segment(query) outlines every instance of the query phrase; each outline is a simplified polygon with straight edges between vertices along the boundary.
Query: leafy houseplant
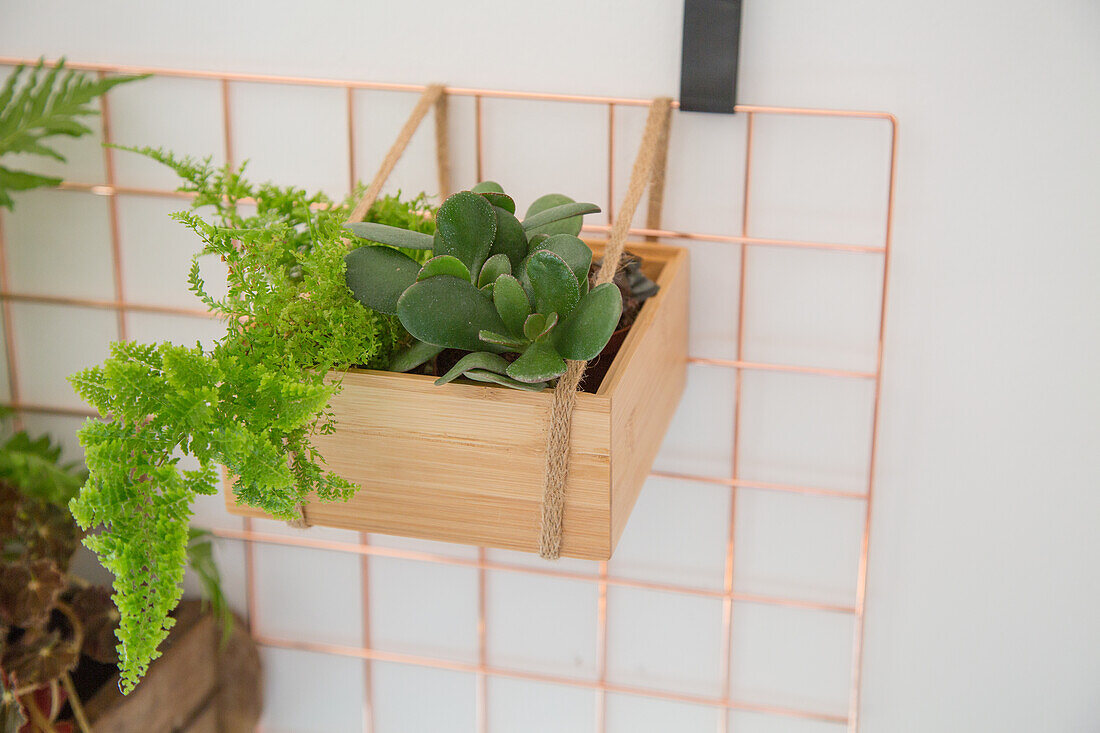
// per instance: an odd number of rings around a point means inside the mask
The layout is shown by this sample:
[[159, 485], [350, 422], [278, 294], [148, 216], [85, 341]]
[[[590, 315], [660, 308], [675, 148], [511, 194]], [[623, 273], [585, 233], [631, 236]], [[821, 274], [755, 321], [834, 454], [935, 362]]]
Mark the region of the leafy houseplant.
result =
[[[496, 183], [487, 182], [451, 196], [438, 208], [434, 237], [375, 223], [351, 223], [347, 228], [364, 239], [390, 246], [362, 246], [347, 255], [347, 283], [357, 298], [375, 311], [396, 315], [414, 339], [388, 366], [395, 371], [409, 371], [448, 348], [468, 352], [436, 382], [442, 385], [460, 376], [519, 389], [540, 390], [566, 371], [566, 359], [584, 361], [599, 355], [611, 336], [622, 313], [622, 297], [616, 284], [607, 283], [588, 290], [593, 251], [578, 237], [583, 214], [598, 212], [600, 208], [553, 193], [534, 202], [521, 223], [515, 216], [515, 202]], [[431, 251], [432, 257], [422, 264], [391, 247]], [[502, 355], [515, 353], [514, 361]]]
[[[0, 160], [10, 154], [25, 154], [50, 158], [64, 163], [64, 156], [44, 141], [54, 136], [80, 137], [92, 132], [79, 118], [99, 113], [90, 104], [114, 86], [145, 77], [121, 76], [99, 79], [71, 70], [63, 74], [64, 59], [48, 71], [41, 59], [24, 78], [25, 67], [20, 65], [9, 75], [0, 90]], [[9, 192], [58, 185], [62, 178], [9, 168], [0, 164], [0, 207], [13, 208], [14, 204]]]
[[[384, 368], [404, 333], [396, 318], [368, 310], [351, 296], [344, 281], [345, 231], [341, 228], [355, 199], [340, 203], [293, 188], [250, 184], [238, 171], [145, 148], [140, 152], [173, 168], [184, 181], [181, 190], [194, 194], [193, 209], [213, 208], [211, 222], [187, 211], [174, 216], [198, 235], [204, 244], [190, 271], [191, 290], [227, 324], [227, 334], [208, 350], [171, 344], [115, 343], [106, 362], [69, 377], [76, 391], [105, 417], [105, 421], [88, 421], [79, 433], [91, 475], [70, 509], [83, 529], [102, 528], [84, 541], [115, 575], [115, 598], [121, 617], [119, 633], [123, 688], [129, 690], [141, 678], [172, 624], [168, 612], [178, 604], [186, 552], [190, 506], [196, 494], [216, 494], [219, 463], [236, 475], [234, 491], [239, 500], [284, 520], [298, 518], [298, 506], [314, 494], [323, 499], [348, 498], [356, 489], [352, 483], [327, 471], [310, 441], [312, 435], [331, 433], [335, 427], [326, 406], [339, 387], [324, 380], [328, 374], [356, 365]], [[430, 235], [435, 229], [423, 196], [406, 202], [390, 196], [375, 203], [367, 218]], [[228, 295], [217, 299], [208, 293], [200, 270], [200, 256], [220, 257], [228, 267]], [[185, 470], [179, 464], [181, 453], [197, 459], [198, 468]]]
[[[118, 664], [115, 633], [119, 618], [107, 588], [91, 585], [69, 574], [69, 564], [82, 534], [65, 506], [84, 480], [83, 470], [60, 461], [61, 449], [46, 436], [33, 440], [21, 430], [0, 445], [0, 684], [0, 716], [5, 730], [44, 731], [71, 729], [68, 724], [55, 721], [65, 697], [85, 730], [80, 703], [72, 675], [78, 668]], [[228, 632], [231, 620], [211, 555], [211, 543], [204, 533], [192, 532], [187, 551], [214, 609]], [[110, 673], [101, 669], [102, 678]]]

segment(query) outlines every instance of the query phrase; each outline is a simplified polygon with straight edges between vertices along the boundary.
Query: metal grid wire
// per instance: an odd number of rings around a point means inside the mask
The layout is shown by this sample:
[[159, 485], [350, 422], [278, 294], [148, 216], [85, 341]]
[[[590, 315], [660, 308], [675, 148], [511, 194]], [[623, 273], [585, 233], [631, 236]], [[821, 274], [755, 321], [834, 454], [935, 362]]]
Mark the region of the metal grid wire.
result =
[[[355, 543], [256, 532], [246, 517], [241, 530], [215, 530], [216, 536], [244, 543], [247, 610], [254, 639], [262, 646], [322, 653], [363, 659], [365, 680], [363, 726], [369, 732], [375, 727], [370, 663], [380, 661], [464, 672], [476, 675], [476, 718], [478, 733], [488, 733], [487, 679], [495, 677], [543, 682], [593, 690], [596, 696], [596, 732], [606, 731], [606, 693], [635, 695], [719, 708], [719, 732], [728, 731], [730, 711], [744, 711], [832, 723], [853, 733], [859, 729], [870, 527], [879, 426], [883, 344], [897, 161], [897, 119], [889, 113], [740, 105], [736, 108], [746, 119], [742, 215], [738, 234], [724, 234], [631, 228], [631, 234], [673, 240], [710, 242], [740, 246], [736, 359], [689, 357], [689, 363], [731, 370], [734, 385], [733, 444], [729, 478], [654, 471], [655, 476], [727, 486], [731, 497], [722, 590], [611, 576], [606, 562], [599, 563], [597, 574], [564, 570], [549, 565], [535, 567], [487, 560], [486, 548], [479, 548], [476, 559], [370, 545], [367, 532]], [[749, 215], [752, 186], [754, 120], [762, 115], [879, 119], [890, 127], [889, 178], [881, 246], [751, 237]], [[744, 360], [747, 253], [750, 246], [850, 252], [880, 258], [882, 275], [874, 371], [861, 371]], [[862, 492], [742, 479], [739, 462], [742, 377], [746, 370], [808, 374], [840, 379], [873, 380], [874, 390], [866, 487]], [[734, 591], [734, 543], [739, 488], [821, 496], [864, 504], [855, 605], [838, 605], [785, 597], [743, 593]], [[802, 708], [760, 704], [729, 697], [734, 602], [769, 604], [854, 617], [848, 713], [843, 715]], [[720, 697], [713, 697], [618, 684], [607, 680], [607, 591], [610, 585], [722, 599]], [[503, 571], [590, 582], [597, 585], [597, 679], [591, 680], [491, 666], [487, 654], [486, 572]], [[371, 649], [368, 592], [369, 558], [384, 557], [471, 568], [478, 570], [478, 660], [477, 664]], [[351, 553], [359, 556], [363, 594], [362, 647], [355, 647], [274, 637], [260, 632], [254, 545], [260, 543]], [[119, 338], [128, 338], [128, 316], [132, 311], [212, 318], [207, 311], [129, 301], [124, 290], [118, 199], [123, 196], [189, 198], [173, 190], [120, 186], [115, 181], [114, 150], [103, 148], [105, 179], [100, 182], [63, 182], [59, 188], [107, 197], [115, 298], [102, 300], [21, 293], [11, 284], [0, 217], [0, 311], [6, 336], [6, 356], [10, 386], [10, 403], [18, 425], [26, 413], [96, 417], [92, 411], [21, 401], [11, 304], [16, 301], [115, 311]], [[331, 79], [70, 63], [69, 68], [106, 74], [138, 74], [215, 81], [221, 84], [223, 109], [222, 122], [227, 162], [234, 163], [230, 90], [235, 82], [345, 89], [350, 186], [356, 183], [354, 102], [357, 92], [378, 91], [422, 93], [426, 86]], [[478, 181], [484, 178], [483, 99], [507, 99], [603, 106], [607, 109], [607, 193], [609, 222], [615, 197], [615, 112], [618, 107], [647, 107], [650, 101], [641, 99], [448, 87], [447, 94], [474, 98], [476, 133], [476, 169]], [[103, 142], [112, 142], [109, 94], [101, 99]], [[33, 64], [36, 60], [0, 57], [0, 65]], [[585, 225], [586, 232], [607, 233], [609, 225]]]

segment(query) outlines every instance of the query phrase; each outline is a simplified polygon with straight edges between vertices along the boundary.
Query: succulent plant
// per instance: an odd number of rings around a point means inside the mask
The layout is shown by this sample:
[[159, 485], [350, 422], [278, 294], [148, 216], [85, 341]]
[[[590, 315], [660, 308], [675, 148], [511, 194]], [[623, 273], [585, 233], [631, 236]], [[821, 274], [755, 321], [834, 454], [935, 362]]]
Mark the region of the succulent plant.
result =
[[[442, 385], [460, 376], [519, 389], [540, 390], [566, 371], [566, 360], [589, 360], [600, 354], [614, 331], [622, 310], [621, 292], [612, 282], [589, 289], [588, 275], [593, 253], [579, 237], [582, 215], [600, 211], [594, 204], [578, 203], [560, 194], [545, 195], [531, 204], [522, 222], [515, 215], [515, 202], [494, 182], [486, 182], [447, 198], [437, 211], [435, 236], [373, 223], [351, 223], [347, 228], [370, 243], [347, 254], [347, 283], [357, 299], [378, 312], [396, 315], [415, 341], [394, 356], [390, 369], [405, 372], [437, 356], [444, 348], [470, 351], [436, 381]], [[433, 256], [423, 265], [393, 247], [431, 250]], [[519, 354], [512, 360], [502, 355]]]

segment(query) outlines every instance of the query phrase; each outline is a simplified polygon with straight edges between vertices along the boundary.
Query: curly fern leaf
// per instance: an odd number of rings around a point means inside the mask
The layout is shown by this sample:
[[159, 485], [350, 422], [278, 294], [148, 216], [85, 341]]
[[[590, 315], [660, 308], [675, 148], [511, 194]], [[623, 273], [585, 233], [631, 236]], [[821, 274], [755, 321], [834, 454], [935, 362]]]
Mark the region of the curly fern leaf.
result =
[[[138, 151], [171, 167], [184, 180], [181, 189], [195, 194], [194, 209], [213, 208], [209, 218], [182, 211], [174, 217], [198, 236], [204, 245], [189, 274], [190, 289], [227, 324], [227, 334], [210, 350], [166, 344], [113, 343], [107, 361], [70, 376], [72, 387], [109, 421], [88, 421], [79, 433], [91, 474], [70, 508], [83, 529], [102, 529], [86, 541], [115, 575], [114, 597], [123, 620], [118, 633], [124, 690], [132, 688], [154, 658], [171, 622], [166, 614], [177, 604], [186, 556], [189, 509], [196, 495], [217, 492], [217, 463], [236, 477], [232, 488], [238, 501], [284, 519], [297, 518], [297, 506], [313, 495], [325, 500], [348, 499], [357, 487], [325, 469], [324, 459], [310, 444], [311, 435], [331, 433], [335, 426], [327, 404], [339, 387], [325, 376], [352, 366], [383, 367], [406, 334], [394, 318], [369, 311], [349, 293], [344, 273], [347, 245], [342, 225], [354, 203], [352, 196], [337, 205], [322, 195], [266, 184], [252, 185], [235, 169], [145, 148]], [[367, 215], [372, 220], [432, 233], [434, 225], [422, 195], [409, 201], [384, 196]], [[201, 257], [220, 257], [229, 272], [226, 296], [215, 300], [206, 290], [200, 267]], [[180, 454], [199, 460], [199, 470], [180, 470]]]
[[[0, 91], [0, 158], [9, 153], [21, 153], [45, 157], [64, 162], [64, 156], [45, 141], [54, 136], [80, 137], [90, 133], [91, 129], [80, 121], [81, 117], [95, 115], [99, 112], [91, 106], [92, 102], [115, 86], [146, 77], [134, 76], [96, 77], [70, 70], [63, 73], [64, 58], [48, 69], [41, 59], [24, 77], [25, 67], [21, 64], [9, 75]], [[0, 206], [12, 209], [14, 204], [8, 192], [57, 185], [62, 181], [57, 177], [16, 170], [0, 165]]]

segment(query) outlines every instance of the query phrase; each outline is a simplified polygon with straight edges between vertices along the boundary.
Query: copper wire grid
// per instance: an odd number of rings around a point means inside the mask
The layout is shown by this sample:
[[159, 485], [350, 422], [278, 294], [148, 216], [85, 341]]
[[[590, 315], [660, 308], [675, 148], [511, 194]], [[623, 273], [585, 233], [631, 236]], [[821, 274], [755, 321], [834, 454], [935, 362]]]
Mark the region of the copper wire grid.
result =
[[[488, 733], [488, 679], [496, 676], [591, 689], [596, 695], [596, 733], [606, 731], [606, 693], [629, 694], [720, 708], [719, 732], [729, 731], [729, 711], [744, 711], [833, 723], [853, 733], [859, 731], [870, 529], [881, 404], [883, 347], [897, 164], [897, 119], [889, 113], [747, 105], [736, 106], [747, 119], [741, 226], [738, 234], [728, 234], [631, 228], [632, 235], [679, 240], [741, 245], [736, 359], [689, 357], [689, 363], [733, 370], [735, 399], [732, 456], [729, 478], [656, 471], [650, 475], [730, 487], [731, 499], [722, 590], [612, 576], [605, 561], [592, 573], [491, 561], [483, 547], [474, 559], [372, 545], [364, 532], [356, 543], [257, 532], [246, 517], [240, 530], [214, 530], [216, 536], [244, 544], [247, 610], [254, 639], [264, 646], [359, 658], [364, 662], [363, 730], [374, 731], [371, 661], [382, 661], [464, 672], [476, 676], [476, 726], [479, 733]], [[878, 119], [890, 126], [889, 177], [882, 245], [867, 245], [754, 237], [749, 234], [754, 120], [759, 114]], [[823, 250], [881, 257], [882, 275], [874, 372], [745, 360], [744, 336], [748, 248], [755, 246]], [[874, 381], [868, 473], [864, 492], [741, 479], [739, 457], [742, 375], [747, 369]], [[734, 591], [734, 543], [738, 492], [742, 489], [789, 492], [864, 503], [864, 514], [854, 606], [828, 603]], [[730, 661], [735, 602], [765, 604], [854, 616], [848, 713], [844, 715], [794, 707], [761, 704], [730, 698]], [[721, 696], [696, 695], [613, 683], [607, 677], [607, 590], [611, 585], [721, 599], [723, 603], [720, 666]], [[523, 573], [596, 583], [598, 589], [596, 679], [592, 680], [497, 667], [488, 662], [486, 580], [488, 571]], [[369, 618], [369, 560], [372, 556], [474, 568], [478, 578], [478, 662], [470, 663], [372, 649]], [[361, 557], [363, 646], [358, 647], [273, 637], [263, 633], [256, 589], [255, 545], [259, 543], [350, 553]], [[10, 402], [18, 427], [25, 413], [96, 417], [97, 413], [84, 409], [30, 403], [22, 401], [11, 303], [35, 303], [115, 311], [119, 338], [126, 339], [130, 312], [159, 313], [211, 319], [207, 311], [129, 301], [123, 287], [124, 268], [117, 205], [119, 196], [190, 198], [174, 190], [119, 185], [116, 181], [112, 149], [104, 148], [104, 182], [64, 182], [60, 189], [107, 197], [114, 279], [113, 301], [23, 293], [11, 285], [0, 215], [0, 316], [5, 330]], [[227, 162], [233, 163], [231, 84], [239, 82], [345, 89], [350, 187], [356, 183], [354, 102], [356, 91], [424, 92], [424, 85], [98, 64], [67, 63], [69, 68], [106, 74], [142, 74], [220, 82], [223, 107], [222, 124]], [[483, 98], [602, 105], [607, 108], [607, 212], [613, 222], [616, 106], [648, 107], [647, 99], [447, 87], [447, 94], [474, 98], [476, 177], [484, 180]], [[109, 94], [103, 98], [101, 123], [104, 142], [112, 142]], [[34, 64], [35, 60], [0, 56], [0, 65]], [[609, 225], [585, 225], [586, 232], [608, 232]]]

